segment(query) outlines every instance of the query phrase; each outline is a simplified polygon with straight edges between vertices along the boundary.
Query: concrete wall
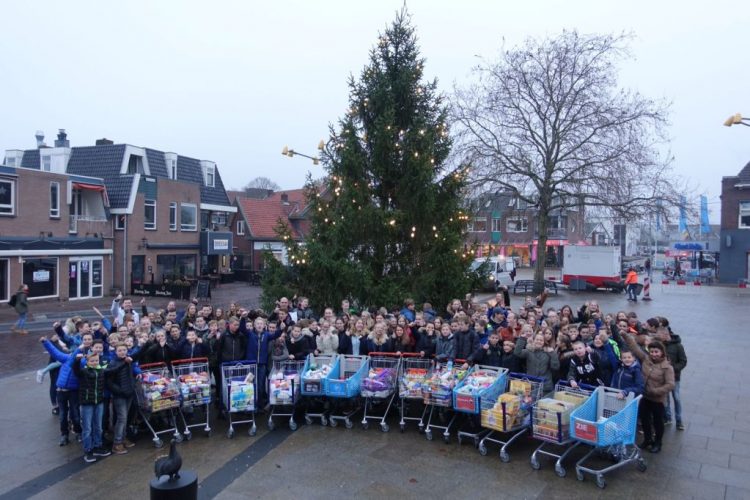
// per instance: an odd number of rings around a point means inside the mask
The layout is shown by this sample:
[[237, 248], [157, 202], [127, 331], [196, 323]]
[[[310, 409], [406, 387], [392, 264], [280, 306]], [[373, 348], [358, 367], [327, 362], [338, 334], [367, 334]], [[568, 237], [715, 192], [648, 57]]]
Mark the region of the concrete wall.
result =
[[[739, 229], [739, 201], [750, 201], [750, 189], [739, 189], [734, 187], [739, 181], [739, 177], [724, 177], [722, 181], [721, 210], [721, 233], [719, 270], [720, 274], [719, 278], [721, 283], [736, 284], [741, 279], [748, 279], [750, 276], [748, 268], [748, 253], [750, 253], [750, 229]], [[727, 237], [731, 238], [731, 246], [727, 247]]]

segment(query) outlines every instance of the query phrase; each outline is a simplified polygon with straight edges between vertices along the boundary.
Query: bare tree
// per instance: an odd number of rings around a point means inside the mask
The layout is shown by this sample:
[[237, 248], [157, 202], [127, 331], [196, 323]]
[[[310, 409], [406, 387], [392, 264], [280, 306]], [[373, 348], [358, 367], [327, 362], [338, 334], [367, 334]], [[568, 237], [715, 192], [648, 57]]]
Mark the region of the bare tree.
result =
[[248, 182], [242, 190], [251, 189], [263, 189], [268, 190], [277, 191], [281, 189], [279, 185], [270, 179], [266, 177], [260, 176], [262, 177], [257, 177]]
[[624, 220], [630, 220], [654, 212], [658, 198], [666, 208], [676, 200], [676, 182], [672, 175], [665, 131], [669, 104], [647, 98], [636, 92], [622, 89], [617, 84], [616, 63], [628, 55], [627, 47], [628, 35], [586, 35], [565, 31], [556, 38], [527, 40], [522, 46], [504, 51], [497, 62], [484, 62], [475, 69], [476, 83], [456, 91], [453, 109], [461, 158], [469, 165], [472, 182], [483, 189], [509, 190], [538, 210], [538, 254], [534, 276], [538, 286], [542, 286], [550, 215], [570, 207], [596, 207]]

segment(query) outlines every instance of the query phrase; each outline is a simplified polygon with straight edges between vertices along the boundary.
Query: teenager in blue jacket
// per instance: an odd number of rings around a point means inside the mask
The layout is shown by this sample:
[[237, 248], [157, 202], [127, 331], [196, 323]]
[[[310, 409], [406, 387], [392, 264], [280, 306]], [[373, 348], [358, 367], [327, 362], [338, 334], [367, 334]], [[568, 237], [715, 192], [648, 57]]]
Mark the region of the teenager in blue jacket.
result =
[[268, 365], [269, 353], [269, 344], [281, 336], [282, 330], [278, 328], [272, 333], [267, 330], [266, 320], [261, 317], [255, 319], [252, 327], [248, 330], [246, 326], [246, 318], [242, 317], [240, 324], [240, 331], [245, 334], [247, 339], [246, 356], [246, 361], [257, 363], [257, 380], [256, 387], [258, 395], [259, 408], [265, 407], [267, 397], [265, 386]]
[[641, 367], [632, 351], [621, 351], [621, 362], [620, 366], [614, 374], [611, 381], [610, 387], [622, 390], [618, 398], [623, 399], [630, 393], [632, 393], [636, 396], [643, 395], [645, 384], [642, 373]]

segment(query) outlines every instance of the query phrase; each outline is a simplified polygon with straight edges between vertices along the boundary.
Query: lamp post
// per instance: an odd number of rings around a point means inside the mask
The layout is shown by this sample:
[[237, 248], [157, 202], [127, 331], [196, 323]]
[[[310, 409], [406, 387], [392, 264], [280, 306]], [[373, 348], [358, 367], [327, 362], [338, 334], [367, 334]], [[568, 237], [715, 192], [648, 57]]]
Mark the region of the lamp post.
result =
[[[301, 153], [292, 149], [287, 146], [284, 146], [281, 153], [282, 155], [287, 156], [291, 158], [296, 155], [311, 159], [314, 165], [319, 165], [320, 158]], [[317, 149], [322, 152], [324, 150], [325, 144], [323, 140], [318, 143]]]
[[730, 127], [734, 125], [742, 125], [750, 127], [750, 118], [743, 118], [740, 113], [736, 113], [728, 118], [724, 121], [723, 126]]

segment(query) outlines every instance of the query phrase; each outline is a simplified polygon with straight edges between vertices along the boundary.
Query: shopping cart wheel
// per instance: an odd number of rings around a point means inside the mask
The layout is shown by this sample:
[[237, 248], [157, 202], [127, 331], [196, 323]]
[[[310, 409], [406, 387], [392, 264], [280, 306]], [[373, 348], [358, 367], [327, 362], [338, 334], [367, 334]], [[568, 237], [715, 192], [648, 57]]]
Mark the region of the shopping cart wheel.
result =
[[473, 440], [473, 444], [475, 448], [479, 446], [480, 438], [478, 437], [474, 437]]
[[432, 441], [433, 439], [433, 435], [431, 430], [425, 430], [425, 436], [428, 441]]
[[162, 448], [164, 446], [164, 442], [160, 439], [158, 438], [154, 438], [153, 441], [154, 447], [158, 449]]
[[502, 462], [506, 463], [510, 461], [510, 456], [506, 451], [502, 450], [500, 452], [500, 458]]
[[269, 431], [270, 431], [274, 430], [275, 426], [275, 425], [272, 419], [270, 417], [267, 422], [267, 426]]
[[[322, 417], [321, 418], [321, 424], [322, 426], [326, 426], [328, 425], [328, 421], [326, 417], [324, 416]], [[334, 427], [335, 427], [334, 420], [331, 420], [331, 426]]]
[[482, 456], [486, 456], [488, 452], [488, 450], [486, 446], [483, 441], [480, 441], [480, 443], [478, 449], [480, 453]]
[[369, 427], [369, 423], [366, 421], [365, 421], [361, 423], [361, 426], [363, 430], [367, 430]]
[[383, 422], [382, 424], [381, 422], [381, 431], [385, 433], [389, 432], [390, 428], [388, 424]]
[[555, 471], [558, 476], [562, 478], [563, 478], [566, 476], [567, 472], [565, 468], [560, 465], [556, 465], [555, 467]]
[[313, 422], [311, 417], [307, 416], [305, 416], [305, 421], [307, 425], [312, 425]]
[[173, 437], [174, 439], [177, 443], [181, 443], [183, 441], [183, 437], [181, 434], [177, 433], [175, 433]]
[[645, 472], [647, 470], [647, 466], [646, 462], [642, 459], [639, 459], [636, 464], [637, 470], [641, 472]]
[[227, 438], [232, 439], [234, 435], [234, 431], [231, 427], [227, 432], [226, 434]]
[[192, 437], [192, 433], [188, 430], [187, 429], [184, 433], [184, 440], [189, 441], [190, 441]]
[[351, 420], [347, 419], [346, 421], [345, 419], [345, 427], [348, 429], [352, 429], [353, 427], [353, 422]]
[[532, 469], [537, 470], [541, 469], [541, 465], [539, 461], [536, 456], [532, 455], [530, 462]]
[[444, 434], [443, 435], [443, 439], [444, 443], [449, 444], [450, 442], [450, 434], [446, 434], [448, 433]]
[[298, 427], [297, 423], [293, 420], [290, 420], [289, 425], [290, 430], [295, 431], [296, 431]]
[[405, 423], [400, 423], [399, 428], [401, 433], [404, 433], [405, 431], [406, 426]]
[[[336, 428], [338, 424], [337, 420], [336, 420], [332, 418], [330, 421], [330, 426]], [[325, 425], [324, 423], [323, 425]]]
[[457, 441], [459, 446], [462, 445], [462, 440], [463, 442], [461, 435], [460, 437], [460, 433], [457, 437]]
[[210, 429], [205, 431], [204, 432], [205, 437], [210, 438], [212, 436], [212, 432]]
[[583, 472], [578, 469], [576, 469], [576, 477], [578, 481], [582, 481], [584, 480], [584, 476]]
[[254, 423], [250, 429], [249, 428], [248, 435], [251, 436], [251, 437], [256, 435], [257, 433], [257, 428], [255, 424]]
[[604, 489], [606, 487], [606, 483], [605, 479], [603, 475], [597, 475], [596, 479], [596, 483], [597, 485], [600, 489]]

